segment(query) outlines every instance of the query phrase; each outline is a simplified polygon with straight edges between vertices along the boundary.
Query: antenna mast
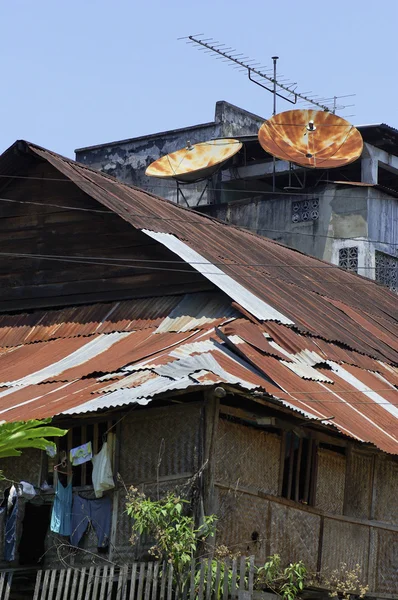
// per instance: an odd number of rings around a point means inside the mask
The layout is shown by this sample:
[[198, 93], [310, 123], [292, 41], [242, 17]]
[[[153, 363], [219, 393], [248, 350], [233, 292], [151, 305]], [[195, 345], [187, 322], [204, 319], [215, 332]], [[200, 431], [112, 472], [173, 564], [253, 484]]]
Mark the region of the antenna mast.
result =
[[[268, 69], [245, 56], [236, 52], [234, 48], [228, 47], [210, 38], [206, 38], [200, 39], [197, 34], [181, 38], [187, 40], [187, 43], [195, 45], [199, 47], [198, 49], [214, 55], [218, 59], [228, 62], [234, 63], [236, 68], [247, 72], [249, 80], [270, 92], [274, 95], [274, 115], [275, 113], [276, 96], [292, 104], [296, 104], [302, 102], [316, 107], [324, 111], [335, 113], [336, 109], [340, 110], [346, 108], [346, 106], [337, 105], [337, 99], [346, 96], [327, 98], [320, 98], [307, 92], [302, 93], [297, 91], [297, 83], [284, 79], [277, 79], [276, 74], [276, 61], [278, 57], [272, 57], [273, 61], [273, 69]], [[256, 77], [263, 81], [270, 82], [273, 87], [269, 87], [260, 81], [253, 78]], [[331, 99], [331, 105], [322, 103]]]

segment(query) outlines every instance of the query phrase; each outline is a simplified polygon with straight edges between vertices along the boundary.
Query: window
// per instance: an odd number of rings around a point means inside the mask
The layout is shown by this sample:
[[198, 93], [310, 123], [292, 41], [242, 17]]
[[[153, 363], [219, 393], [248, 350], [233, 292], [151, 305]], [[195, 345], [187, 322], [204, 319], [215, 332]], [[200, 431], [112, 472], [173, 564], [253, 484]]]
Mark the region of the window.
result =
[[310, 439], [300, 437], [290, 430], [285, 436], [282, 496], [288, 499], [307, 504], [312, 504], [314, 493], [315, 452], [314, 441]]
[[318, 220], [319, 216], [319, 199], [317, 198], [307, 200], [299, 201], [293, 201], [292, 206], [292, 222], [295, 223], [302, 222]]
[[358, 247], [346, 247], [339, 250], [339, 266], [347, 270], [352, 271], [358, 273]]
[[376, 281], [385, 285], [395, 292], [398, 292], [398, 258], [378, 251], [375, 251], [375, 264], [376, 268], [375, 277]]
[[[69, 462], [70, 450], [87, 442], [91, 441], [93, 454], [97, 454], [100, 450], [106, 434], [110, 428], [114, 425], [114, 421], [105, 421], [97, 423], [70, 428], [66, 436], [55, 439], [58, 451], [54, 458], [47, 458], [47, 484], [54, 485], [56, 477], [59, 477], [62, 484], [66, 485], [68, 478], [65, 474], [54, 472], [54, 468], [66, 455], [68, 464], [68, 468], [71, 468]], [[92, 486], [92, 470], [93, 466], [91, 460], [81, 465], [72, 467], [72, 487]]]

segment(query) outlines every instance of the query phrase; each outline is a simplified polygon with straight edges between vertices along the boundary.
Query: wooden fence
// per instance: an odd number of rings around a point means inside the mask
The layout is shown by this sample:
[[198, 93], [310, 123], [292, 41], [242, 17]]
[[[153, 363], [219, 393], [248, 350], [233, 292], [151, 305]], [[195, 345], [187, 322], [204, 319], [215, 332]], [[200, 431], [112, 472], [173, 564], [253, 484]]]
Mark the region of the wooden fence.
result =
[[[225, 600], [229, 599], [250, 600], [253, 594], [254, 564], [253, 558], [242, 557], [231, 561], [219, 562], [203, 559], [190, 565], [183, 585], [178, 583], [171, 565], [165, 563], [149, 562], [134, 563], [120, 567], [110, 566], [45, 570], [38, 571], [33, 600], [178, 600]], [[0, 600], [4, 599], [0, 594]]]
[[11, 586], [13, 575], [13, 573], [8, 571], [2, 571], [4, 572], [0, 572], [0, 600], [8, 600], [10, 595]]

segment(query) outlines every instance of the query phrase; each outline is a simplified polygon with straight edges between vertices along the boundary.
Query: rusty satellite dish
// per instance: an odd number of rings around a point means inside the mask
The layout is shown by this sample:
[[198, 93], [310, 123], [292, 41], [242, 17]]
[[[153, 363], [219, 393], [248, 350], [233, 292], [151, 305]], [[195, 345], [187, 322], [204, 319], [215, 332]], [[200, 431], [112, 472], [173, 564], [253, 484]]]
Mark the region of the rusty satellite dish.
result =
[[191, 183], [208, 178], [216, 172], [220, 166], [239, 151], [242, 147], [242, 143], [234, 139], [227, 138], [223, 139], [212, 140], [192, 145], [188, 141], [186, 147], [175, 152], [166, 155], [156, 160], [147, 167], [145, 174], [148, 176], [170, 179], [171, 178], [186, 183]]
[[354, 126], [344, 119], [326, 111], [306, 110], [290, 110], [276, 115], [265, 122], [261, 127], [258, 134], [259, 142], [263, 149], [277, 158], [291, 162], [304, 167], [329, 169], [343, 166], [355, 161], [361, 154], [363, 146], [363, 141], [360, 133]]

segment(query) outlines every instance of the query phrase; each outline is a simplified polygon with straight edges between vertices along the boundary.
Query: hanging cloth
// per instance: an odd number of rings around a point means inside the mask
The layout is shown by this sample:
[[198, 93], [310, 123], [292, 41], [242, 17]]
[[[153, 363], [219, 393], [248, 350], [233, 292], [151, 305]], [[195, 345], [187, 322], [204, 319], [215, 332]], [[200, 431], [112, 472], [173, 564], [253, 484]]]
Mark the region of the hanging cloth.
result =
[[70, 483], [65, 487], [58, 481], [57, 483], [55, 496], [52, 511], [50, 529], [54, 532], [64, 536], [71, 536], [71, 523], [72, 501], [72, 483]]
[[[96, 498], [102, 498], [103, 492], [114, 488], [115, 485], [113, 477], [110, 453], [110, 448], [111, 444], [104, 442], [100, 452], [92, 458], [93, 465], [92, 480]], [[110, 434], [109, 438], [111, 438]]]
[[0, 514], [4, 513], [4, 560], [11, 563], [15, 558], [17, 530], [18, 504], [19, 497], [16, 489], [13, 484], [9, 489], [5, 491], [4, 499], [0, 507]]

